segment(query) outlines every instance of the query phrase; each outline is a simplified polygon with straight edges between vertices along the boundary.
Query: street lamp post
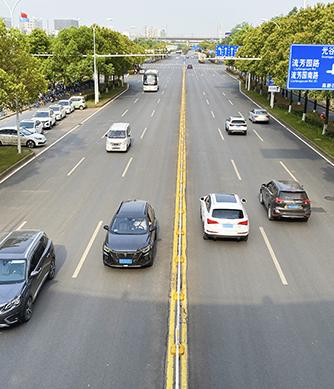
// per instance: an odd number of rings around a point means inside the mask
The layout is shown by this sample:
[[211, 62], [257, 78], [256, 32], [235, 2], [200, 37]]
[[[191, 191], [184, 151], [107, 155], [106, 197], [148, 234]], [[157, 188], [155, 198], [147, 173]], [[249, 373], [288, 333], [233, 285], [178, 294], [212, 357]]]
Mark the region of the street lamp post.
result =
[[20, 1], [23, 1], [21, 0], [16, 0], [12, 8], [7, 1], [8, 0], [3, 0], [3, 1], [7, 7], [10, 13], [11, 21], [11, 26], [14, 27], [14, 12], [16, 8]]
[[94, 72], [93, 76], [94, 82], [94, 89], [95, 105], [99, 103], [99, 93], [98, 76], [97, 67], [96, 48], [96, 27], [94, 24], [93, 29], [93, 41], [94, 59]]

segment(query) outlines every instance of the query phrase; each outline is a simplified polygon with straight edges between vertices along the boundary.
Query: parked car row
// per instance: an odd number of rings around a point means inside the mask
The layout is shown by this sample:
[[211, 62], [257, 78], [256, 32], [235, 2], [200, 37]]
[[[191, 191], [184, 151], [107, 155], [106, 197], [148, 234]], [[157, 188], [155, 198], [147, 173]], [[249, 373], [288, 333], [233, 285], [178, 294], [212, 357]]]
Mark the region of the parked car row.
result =
[[[37, 110], [31, 119], [25, 119], [20, 121], [20, 138], [22, 146], [32, 148], [45, 145], [47, 141], [46, 137], [43, 134], [45, 129], [50, 129], [57, 124], [57, 121], [63, 120], [66, 116], [66, 115], [71, 113], [76, 109], [82, 109], [86, 108], [86, 102], [84, 96], [73, 96], [67, 100], [60, 100], [57, 104], [53, 104], [42, 110]], [[13, 145], [17, 145], [17, 130], [15, 126], [6, 126], [0, 128], [0, 146]]]

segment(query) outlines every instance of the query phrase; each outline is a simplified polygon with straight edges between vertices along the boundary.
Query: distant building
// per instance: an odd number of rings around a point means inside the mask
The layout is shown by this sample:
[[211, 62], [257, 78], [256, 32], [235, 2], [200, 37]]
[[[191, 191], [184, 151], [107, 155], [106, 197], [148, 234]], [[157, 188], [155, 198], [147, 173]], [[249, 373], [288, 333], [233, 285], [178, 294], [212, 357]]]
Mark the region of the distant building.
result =
[[2, 19], [3, 21], [4, 22], [6, 27], [9, 28], [13, 27], [12, 26], [11, 23], [11, 19], [7, 17], [0, 17], [1, 21]]
[[144, 33], [144, 37], [147, 38], [157, 38], [161, 37], [162, 38], [166, 37], [167, 34], [165, 29], [160, 29], [156, 27], [150, 26], [145, 26]]
[[33, 18], [20, 19], [20, 30], [26, 34], [30, 34], [34, 29], [43, 29], [43, 21], [42, 19], [31, 17]]
[[79, 20], [75, 19], [55, 19], [54, 22], [54, 30], [59, 32], [60, 31], [67, 28], [72, 27], [79, 27]]

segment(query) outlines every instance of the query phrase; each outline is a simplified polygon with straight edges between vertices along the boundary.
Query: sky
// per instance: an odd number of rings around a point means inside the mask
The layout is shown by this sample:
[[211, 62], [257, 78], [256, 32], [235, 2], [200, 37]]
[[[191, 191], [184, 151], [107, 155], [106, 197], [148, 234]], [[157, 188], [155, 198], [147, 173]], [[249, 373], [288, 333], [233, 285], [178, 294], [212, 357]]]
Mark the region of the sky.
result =
[[[20, 0], [15, 13], [16, 26], [20, 11], [27, 13], [29, 17], [38, 17], [49, 21], [51, 27], [53, 19], [60, 18], [79, 19], [80, 25], [90, 25], [94, 23], [112, 28], [120, 32], [129, 31], [143, 34], [145, 25], [165, 29], [168, 36], [216, 36], [228, 31], [236, 25], [242, 22], [247, 22], [257, 26], [264, 20], [283, 14], [287, 14], [295, 5], [299, 8], [303, 6], [304, 0], [262, 0], [242, 1], [207, 0], [203, 2], [191, 0], [156, 0], [136, 1], [132, 0], [120, 1], [96, 0], [92, 1], [62, 0], [51, 1], [39, 0]], [[8, 9], [4, 4], [4, 0], [0, 0], [0, 16], [10, 16]], [[314, 0], [305, 0], [307, 6], [312, 6], [320, 1]], [[17, 0], [6, 0], [12, 7]], [[327, 4], [333, 1], [321, 1]]]

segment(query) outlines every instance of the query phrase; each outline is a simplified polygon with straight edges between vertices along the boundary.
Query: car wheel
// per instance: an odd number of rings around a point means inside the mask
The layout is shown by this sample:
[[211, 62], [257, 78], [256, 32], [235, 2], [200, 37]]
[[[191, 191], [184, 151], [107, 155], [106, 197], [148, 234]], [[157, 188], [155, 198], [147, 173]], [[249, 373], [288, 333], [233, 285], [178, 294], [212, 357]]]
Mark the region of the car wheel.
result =
[[240, 240], [247, 241], [248, 241], [248, 235], [241, 238], [243, 239]]
[[28, 140], [26, 144], [27, 147], [30, 148], [34, 148], [35, 146], [35, 142], [31, 140]]
[[229, 130], [227, 130], [228, 135], [231, 135], [233, 133]]
[[273, 214], [272, 208], [273, 207], [269, 206], [267, 212], [268, 218], [269, 220], [273, 220], [274, 219]]
[[55, 276], [56, 272], [56, 270], [55, 257], [52, 257], [51, 263], [50, 270], [48, 274], [48, 280], [53, 280]]
[[264, 203], [262, 189], [259, 194], [259, 200], [260, 204], [262, 204], [263, 206]]
[[309, 221], [309, 217], [306, 217], [301, 220], [304, 222], [308, 222]]
[[80, 110], [83, 110], [85, 108], [82, 106], [80, 106]]
[[247, 135], [247, 131], [244, 131], [243, 135]]
[[203, 238], [204, 240], [208, 240], [209, 239], [208, 235], [204, 232], [203, 233]]
[[23, 311], [21, 315], [21, 322], [27, 322], [31, 319], [33, 311], [33, 300], [31, 296], [29, 296], [25, 303]]
[[0, 146], [2, 146], [2, 142], [0, 140]]

